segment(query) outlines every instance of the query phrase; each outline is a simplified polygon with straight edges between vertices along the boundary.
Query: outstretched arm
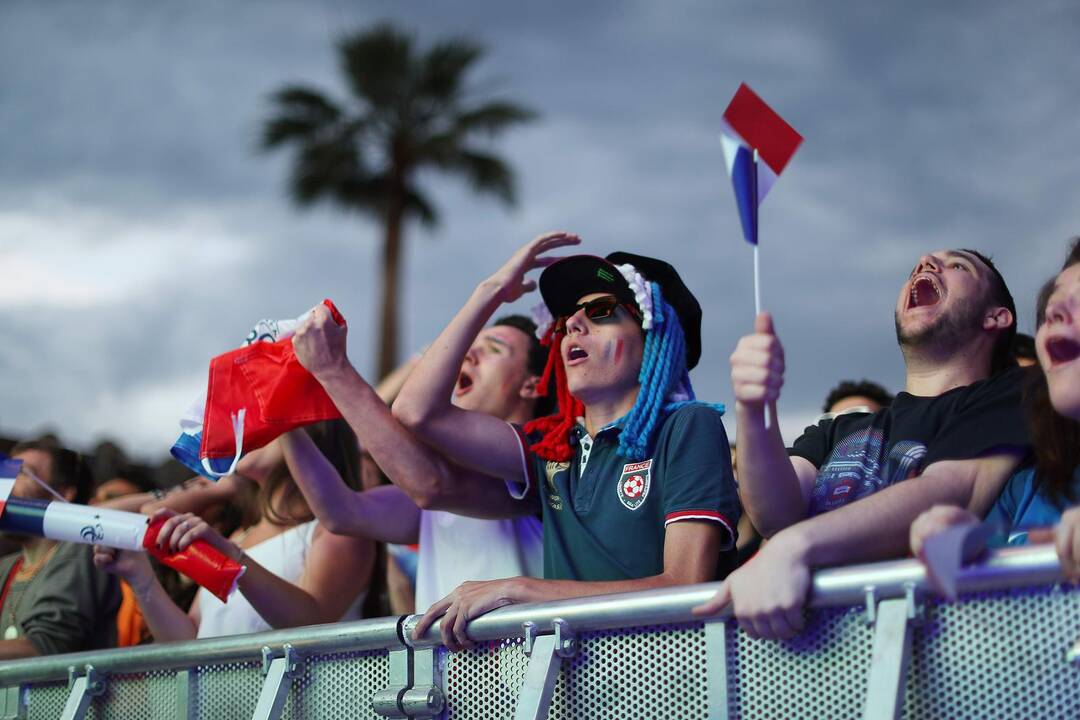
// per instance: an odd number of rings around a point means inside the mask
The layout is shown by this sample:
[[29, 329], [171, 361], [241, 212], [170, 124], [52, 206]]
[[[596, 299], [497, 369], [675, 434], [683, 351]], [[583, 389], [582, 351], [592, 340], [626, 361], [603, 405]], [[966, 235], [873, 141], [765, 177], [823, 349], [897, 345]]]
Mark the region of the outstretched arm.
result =
[[521, 248], [493, 275], [479, 284], [464, 306], [423, 355], [394, 404], [394, 414], [403, 424], [456, 463], [489, 476], [507, 479], [519, 479], [522, 471], [520, 456], [513, 430], [502, 421], [487, 414], [463, 410], [452, 405], [451, 398], [465, 356], [477, 335], [500, 305], [516, 300], [536, 287], [536, 281], [524, 279], [528, 272], [549, 265], [560, 258], [544, 255], [554, 249], [578, 244], [580, 240], [576, 235], [555, 232], [541, 235]]
[[[733, 391], [736, 400], [737, 454], [740, 499], [754, 526], [766, 538], [805, 518], [808, 499], [817, 471], [805, 458], [788, 457], [780, 432], [776, 409], [785, 370], [783, 348], [773, 330], [772, 317], [767, 313], [762, 313], [755, 319], [755, 333], [741, 338], [731, 358]], [[772, 414], [772, 426], [766, 423], [766, 407]]]
[[[514, 503], [499, 485], [453, 465], [403, 427], [394, 417], [383, 400], [350, 363], [347, 356], [347, 328], [337, 325], [325, 307], [318, 306], [292, 339], [298, 360], [320, 382], [367, 452], [403, 494], [386, 487], [357, 493], [346, 487], [337, 472], [305, 434], [297, 430], [281, 437], [277, 443], [316, 516], [335, 532], [364, 535], [390, 542], [412, 542], [418, 527], [418, 508], [453, 510], [484, 517], [505, 517], [530, 511], [530, 503]], [[408, 519], [404, 522], [394, 516], [399, 512]]]
[[180, 512], [190, 512], [201, 513], [213, 505], [231, 500], [236, 495], [236, 483], [241, 481], [234, 474], [215, 482], [197, 475], [166, 491], [144, 492], [129, 494], [114, 498], [98, 504], [99, 507], [149, 514], [160, 508], [167, 508]]
[[418, 541], [420, 508], [401, 488], [393, 485], [376, 487], [365, 491], [354, 491], [346, 485], [337, 470], [304, 431], [299, 429], [288, 432], [275, 441], [280, 444], [292, 476], [312, 511], [326, 529], [335, 534], [350, 535], [361, 535], [380, 541], [401, 544], [412, 544]]
[[[246, 555], [238, 545], [222, 536], [204, 521], [189, 513], [169, 516], [159, 531], [159, 541], [174, 552], [184, 550], [197, 539], [204, 540], [235, 561], [248, 567], [238, 584], [238, 589], [267, 623], [276, 628], [291, 627], [337, 621], [361, 591], [367, 586], [374, 563], [374, 546], [369, 540], [335, 535], [322, 528], [316, 528], [301, 576], [295, 584], [273, 573]], [[160, 511], [158, 518], [170, 511]]]
[[801, 631], [805, 621], [802, 612], [810, 585], [810, 568], [877, 560], [904, 555], [907, 549], [910, 526], [920, 513], [936, 504], [952, 504], [967, 508], [979, 516], [984, 515], [1021, 458], [1017, 453], [1004, 451], [975, 459], [942, 461], [932, 464], [919, 477], [904, 481], [835, 510], [796, 524], [773, 537], [753, 559], [728, 577], [712, 600], [694, 611], [704, 615], [717, 612], [730, 602], [742, 628], [754, 637], [789, 637]]

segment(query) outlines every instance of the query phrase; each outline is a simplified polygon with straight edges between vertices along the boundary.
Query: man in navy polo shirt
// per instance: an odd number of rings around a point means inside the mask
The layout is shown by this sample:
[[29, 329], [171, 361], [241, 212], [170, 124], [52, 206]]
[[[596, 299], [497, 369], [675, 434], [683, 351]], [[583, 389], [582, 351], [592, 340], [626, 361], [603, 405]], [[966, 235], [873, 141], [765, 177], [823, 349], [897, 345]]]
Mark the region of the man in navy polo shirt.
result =
[[[575, 235], [549, 232], [523, 247], [495, 274], [482, 283], [417, 365], [395, 403], [394, 414], [409, 428], [456, 463], [505, 482], [490, 485], [495, 499], [507, 491], [524, 502], [539, 504], [544, 518], [545, 576], [464, 584], [432, 607], [416, 627], [419, 635], [439, 616], [445, 644], [455, 649], [468, 640], [465, 629], [468, 620], [498, 606], [702, 582], [724, 575], [733, 566], [735, 530], [740, 511], [731, 468], [728, 443], [717, 407], [695, 402], [687, 371], [699, 360], [701, 308], [670, 264], [628, 253], [555, 259], [544, 253], [581, 242]], [[528, 271], [543, 267], [539, 287], [551, 321], [545, 337], [552, 352], [539, 391], [555, 390], [559, 413], [519, 428], [449, 404], [468, 339], [504, 302], [513, 302], [537, 285], [523, 278]]]

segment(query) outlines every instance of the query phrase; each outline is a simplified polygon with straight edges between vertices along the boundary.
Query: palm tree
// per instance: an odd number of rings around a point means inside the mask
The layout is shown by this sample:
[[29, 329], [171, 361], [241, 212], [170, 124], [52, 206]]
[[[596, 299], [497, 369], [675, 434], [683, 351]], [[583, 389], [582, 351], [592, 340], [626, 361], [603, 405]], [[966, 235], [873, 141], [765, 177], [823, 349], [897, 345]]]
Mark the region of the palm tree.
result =
[[289, 145], [295, 150], [288, 191], [299, 207], [308, 207], [320, 201], [372, 215], [384, 224], [380, 337], [378, 364], [379, 378], [395, 368], [397, 345], [397, 307], [404, 222], [413, 217], [429, 227], [437, 223], [437, 209], [417, 184], [417, 171], [430, 168], [464, 177], [478, 193], [490, 193], [510, 206], [514, 200], [513, 171], [502, 159], [471, 143], [479, 136], [491, 138], [512, 125], [534, 119], [533, 111], [509, 101], [474, 102], [465, 88], [465, 78], [484, 50], [465, 38], [442, 41], [419, 53], [411, 36], [386, 23], [345, 36], [338, 44], [341, 67], [350, 94], [340, 102], [311, 87], [292, 84], [273, 93], [274, 114], [264, 124], [260, 145], [266, 150]]

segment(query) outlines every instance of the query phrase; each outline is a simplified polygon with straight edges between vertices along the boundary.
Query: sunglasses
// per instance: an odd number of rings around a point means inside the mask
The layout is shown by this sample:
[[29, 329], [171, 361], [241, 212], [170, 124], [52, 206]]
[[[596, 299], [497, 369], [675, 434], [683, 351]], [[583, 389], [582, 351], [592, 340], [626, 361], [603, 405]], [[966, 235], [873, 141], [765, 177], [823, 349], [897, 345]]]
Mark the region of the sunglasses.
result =
[[568, 319], [579, 311], [583, 311], [586, 318], [592, 322], [608, 320], [614, 317], [619, 306], [623, 307], [636, 319], [640, 321], [640, 314], [637, 308], [631, 305], [620, 302], [614, 295], [605, 295], [590, 301], [578, 304], [574, 312], [569, 315], [561, 316], [555, 320], [555, 333], [564, 333]]

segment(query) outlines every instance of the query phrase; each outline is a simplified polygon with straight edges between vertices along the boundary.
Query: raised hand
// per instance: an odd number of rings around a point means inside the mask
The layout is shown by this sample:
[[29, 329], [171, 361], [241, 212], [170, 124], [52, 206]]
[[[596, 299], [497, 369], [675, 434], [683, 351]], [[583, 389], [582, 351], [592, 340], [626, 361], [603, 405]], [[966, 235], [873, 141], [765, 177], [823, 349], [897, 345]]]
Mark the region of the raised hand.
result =
[[733, 393], [737, 402], [749, 407], [762, 407], [766, 404], [773, 404], [778, 400], [784, 377], [785, 365], [783, 348], [774, 331], [771, 314], [763, 312], [756, 317], [754, 333], [741, 338], [730, 358]]
[[346, 350], [347, 336], [347, 326], [337, 324], [328, 308], [323, 304], [319, 304], [312, 311], [308, 317], [298, 328], [291, 341], [299, 363], [318, 379], [322, 376], [348, 367], [349, 363]]
[[562, 232], [549, 232], [539, 236], [520, 248], [499, 270], [485, 281], [497, 288], [500, 300], [504, 303], [514, 302], [526, 293], [536, 289], [536, 280], [525, 280], [525, 275], [532, 270], [546, 267], [562, 258], [543, 255], [548, 252], [557, 248], [580, 244], [581, 240], [578, 235]]

